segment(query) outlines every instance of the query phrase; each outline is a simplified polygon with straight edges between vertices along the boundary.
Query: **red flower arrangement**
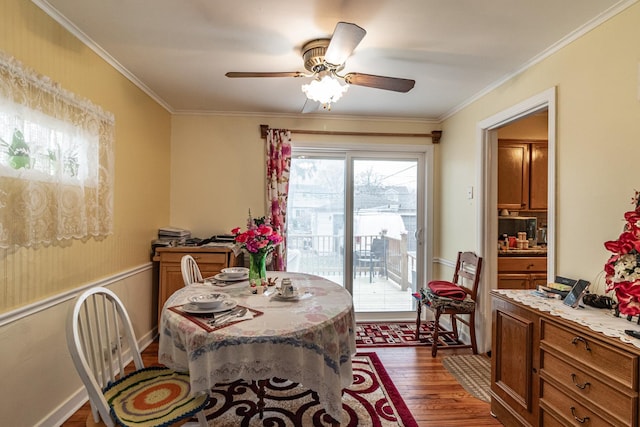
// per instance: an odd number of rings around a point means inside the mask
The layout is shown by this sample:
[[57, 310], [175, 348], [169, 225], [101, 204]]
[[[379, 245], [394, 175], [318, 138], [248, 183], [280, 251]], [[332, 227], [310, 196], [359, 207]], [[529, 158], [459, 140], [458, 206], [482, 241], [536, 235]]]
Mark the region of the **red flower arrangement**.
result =
[[606, 249], [613, 253], [604, 267], [607, 291], [614, 290], [618, 301], [617, 309], [621, 313], [628, 316], [640, 315], [640, 192], [636, 191], [631, 201], [635, 205], [635, 209], [624, 214], [626, 222], [622, 233], [617, 240], [607, 241], [604, 245]]
[[268, 218], [264, 217], [253, 219], [249, 211], [249, 217], [247, 223], [247, 230], [242, 233], [240, 227], [232, 229], [231, 232], [235, 237], [235, 242], [245, 249], [250, 253], [257, 254], [268, 254], [278, 245], [283, 241], [283, 237], [271, 226]]

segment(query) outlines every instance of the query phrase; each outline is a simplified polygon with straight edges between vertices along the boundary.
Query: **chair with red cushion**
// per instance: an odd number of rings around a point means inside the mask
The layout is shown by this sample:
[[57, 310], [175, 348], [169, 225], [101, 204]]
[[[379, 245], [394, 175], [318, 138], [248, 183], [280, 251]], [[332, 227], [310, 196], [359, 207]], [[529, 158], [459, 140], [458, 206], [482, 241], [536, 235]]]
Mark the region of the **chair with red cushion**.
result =
[[[435, 318], [432, 336], [432, 356], [436, 356], [438, 348], [472, 348], [474, 354], [478, 353], [477, 349], [475, 325], [475, 317], [476, 301], [482, 266], [482, 258], [471, 252], [459, 252], [457, 258], [452, 282], [439, 280], [429, 282], [425, 288], [420, 289], [420, 294], [415, 296], [417, 300], [416, 341], [420, 339], [420, 329], [423, 306], [429, 308], [434, 314]], [[471, 344], [462, 343], [459, 339], [458, 321], [468, 326]], [[438, 346], [439, 336], [450, 336], [458, 344], [443, 346]], [[451, 330], [445, 330], [440, 324], [441, 315], [450, 315], [451, 323]], [[469, 318], [461, 318], [462, 315]]]

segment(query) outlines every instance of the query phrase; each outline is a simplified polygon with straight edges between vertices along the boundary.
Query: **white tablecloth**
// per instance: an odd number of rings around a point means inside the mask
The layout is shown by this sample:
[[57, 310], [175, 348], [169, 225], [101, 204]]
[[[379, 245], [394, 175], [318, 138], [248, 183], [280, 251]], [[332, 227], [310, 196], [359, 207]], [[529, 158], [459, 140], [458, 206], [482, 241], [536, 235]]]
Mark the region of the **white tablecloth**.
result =
[[[159, 329], [159, 362], [175, 370], [190, 372], [192, 392], [211, 389], [217, 383], [245, 380], [261, 380], [277, 377], [300, 383], [316, 392], [327, 413], [339, 422], [342, 422], [342, 389], [351, 385], [353, 378], [351, 358], [355, 353], [355, 318], [351, 296], [343, 287], [320, 277], [298, 273], [268, 272], [268, 277], [289, 277], [300, 294], [305, 295], [297, 301], [278, 301], [266, 295], [252, 295], [248, 285], [237, 284], [229, 288], [213, 287], [209, 284], [196, 284], [180, 289], [167, 300], [163, 309]], [[260, 311], [262, 315], [209, 332], [186, 317], [167, 308], [188, 303], [190, 297], [213, 289], [228, 293], [240, 305]]]
[[594, 331], [600, 332], [607, 336], [619, 338], [622, 342], [629, 343], [640, 348], [640, 340], [625, 334], [625, 329], [631, 329], [640, 331], [640, 327], [637, 323], [626, 320], [626, 317], [616, 317], [613, 310], [601, 309], [585, 306], [575, 309], [566, 305], [560, 300], [538, 296], [534, 291], [528, 290], [496, 290], [497, 293], [504, 295], [514, 300], [542, 311], [548, 312], [552, 315], [570, 320], [587, 327]]

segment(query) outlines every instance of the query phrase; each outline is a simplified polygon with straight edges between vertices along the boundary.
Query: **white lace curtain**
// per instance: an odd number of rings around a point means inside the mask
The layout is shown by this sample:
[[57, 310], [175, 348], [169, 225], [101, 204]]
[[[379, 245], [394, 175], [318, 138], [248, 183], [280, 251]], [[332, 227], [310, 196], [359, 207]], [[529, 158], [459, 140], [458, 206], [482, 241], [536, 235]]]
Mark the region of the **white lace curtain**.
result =
[[0, 248], [32, 247], [62, 243], [71, 239], [100, 238], [113, 233], [114, 116], [97, 106], [63, 89], [59, 85], [29, 69], [13, 58], [0, 51]]

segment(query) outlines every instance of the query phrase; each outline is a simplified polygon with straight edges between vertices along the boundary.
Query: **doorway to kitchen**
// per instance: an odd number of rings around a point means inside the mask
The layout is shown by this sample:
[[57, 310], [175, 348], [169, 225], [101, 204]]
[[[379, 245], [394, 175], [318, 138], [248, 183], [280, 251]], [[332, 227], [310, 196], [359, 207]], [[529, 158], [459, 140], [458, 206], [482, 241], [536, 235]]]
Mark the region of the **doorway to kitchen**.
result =
[[478, 308], [481, 328], [478, 347], [478, 351], [488, 351], [491, 347], [491, 302], [488, 291], [497, 287], [498, 243], [498, 212], [496, 208], [498, 203], [498, 133], [499, 129], [518, 120], [547, 110], [547, 170], [546, 253], [546, 261], [547, 279], [555, 277], [555, 193], [556, 113], [556, 88], [553, 87], [478, 123], [478, 133], [477, 138], [481, 154], [479, 171], [480, 193], [478, 206], [479, 230], [478, 239], [482, 246], [482, 253], [485, 259], [482, 277], [483, 289], [482, 300]]
[[430, 238], [424, 233], [425, 215], [425, 154], [421, 152], [344, 150], [314, 150], [294, 148], [291, 162], [287, 216], [287, 243], [288, 253], [287, 270], [319, 275], [343, 286], [353, 294], [355, 311], [374, 317], [391, 315], [405, 317], [414, 312], [412, 293], [425, 275], [425, 239]]

